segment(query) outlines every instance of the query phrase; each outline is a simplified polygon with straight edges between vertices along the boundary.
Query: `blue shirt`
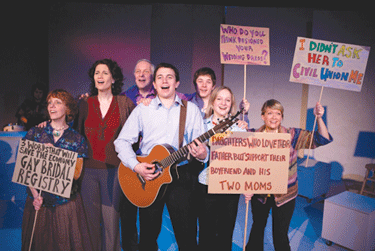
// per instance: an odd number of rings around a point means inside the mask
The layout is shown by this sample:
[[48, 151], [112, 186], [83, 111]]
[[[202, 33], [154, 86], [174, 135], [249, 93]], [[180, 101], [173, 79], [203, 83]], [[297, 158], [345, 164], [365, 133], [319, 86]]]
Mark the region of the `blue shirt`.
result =
[[[175, 101], [170, 108], [165, 108], [158, 97], [152, 100], [148, 107], [141, 103], [134, 109], [127, 120], [118, 137], [114, 142], [115, 148], [122, 163], [133, 170], [135, 166], [139, 163], [132, 148], [132, 144], [137, 142], [140, 132], [143, 136], [140, 146], [141, 155], [148, 155], [154, 146], [164, 144], [168, 144], [176, 150], [179, 148], [179, 127], [181, 99], [175, 94]], [[190, 143], [205, 132], [202, 116], [197, 106], [190, 102], [187, 102], [187, 108], [186, 121], [183, 141], [183, 145]], [[208, 161], [208, 153], [206, 159], [202, 162]], [[184, 160], [180, 165], [185, 164]]]
[[[135, 85], [129, 87], [126, 91], [121, 93], [120, 95], [125, 95], [132, 100], [135, 105], [139, 105], [138, 104], [143, 98], [147, 98], [154, 99], [156, 96], [156, 91], [153, 86], [151, 88], [149, 92], [144, 96], [139, 92], [139, 88]], [[177, 92], [176, 93], [180, 98], [188, 101], [190, 100], [189, 97], [191, 96], [186, 96], [185, 98], [185, 94], [184, 94]]]
[[206, 108], [205, 110], [204, 107], [204, 102], [200, 96], [195, 92], [196, 93], [188, 94], [184, 94], [184, 99], [190, 101], [196, 105], [197, 105], [201, 113], [203, 118], [205, 117]]
[[151, 98], [151, 99], [155, 98], [156, 94], [156, 92], [153, 86], [152, 87], [149, 93], [146, 94], [146, 96], [142, 96], [142, 94], [140, 94], [139, 89], [136, 85], [134, 85], [130, 87], [124, 92], [120, 94], [123, 95], [125, 95], [132, 100], [135, 105], [137, 105], [142, 98]]
[[[73, 151], [78, 153], [78, 158], [86, 158], [88, 150], [87, 143], [84, 137], [76, 131], [70, 127], [64, 130], [63, 134], [55, 143], [53, 136], [53, 128], [48, 121], [45, 128], [34, 127], [29, 130], [25, 136], [24, 139], [35, 141], [41, 143], [51, 143], [53, 146], [68, 150]], [[64, 204], [68, 202], [75, 197], [76, 193], [78, 189], [78, 184], [74, 179], [71, 191], [71, 195], [70, 199], [46, 192], [41, 192], [41, 197], [43, 197], [43, 206], [52, 207]], [[33, 198], [31, 191], [27, 189], [30, 198]]]

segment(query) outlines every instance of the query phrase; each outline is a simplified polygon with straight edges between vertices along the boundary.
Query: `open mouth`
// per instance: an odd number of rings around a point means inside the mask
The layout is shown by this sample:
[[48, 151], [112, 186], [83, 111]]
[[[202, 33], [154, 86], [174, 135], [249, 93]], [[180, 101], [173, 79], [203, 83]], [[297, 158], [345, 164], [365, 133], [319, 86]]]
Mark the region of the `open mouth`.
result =
[[163, 90], [167, 90], [171, 87], [167, 86], [162, 86], [161, 89]]

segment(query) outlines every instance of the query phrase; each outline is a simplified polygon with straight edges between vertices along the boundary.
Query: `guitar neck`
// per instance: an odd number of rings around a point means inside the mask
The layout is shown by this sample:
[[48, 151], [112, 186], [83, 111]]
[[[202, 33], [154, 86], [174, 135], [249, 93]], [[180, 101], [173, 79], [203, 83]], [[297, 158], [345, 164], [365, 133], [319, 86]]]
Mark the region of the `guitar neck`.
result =
[[[174, 152], [170, 155], [164, 159], [159, 162], [164, 166], [164, 167], [169, 166], [175, 163], [183, 158], [187, 155], [189, 151], [188, 149], [188, 145], [186, 145]], [[197, 138], [199, 141], [199, 142], [203, 143], [204, 142], [214, 135], [215, 135], [215, 133], [214, 129], [211, 129]]]
[[[235, 119], [242, 111], [244, 109], [240, 109], [242, 110], [238, 112], [233, 116], [225, 119], [213, 128], [208, 131], [197, 138], [201, 143], [205, 142], [208, 139], [214, 135], [218, 132], [223, 132], [227, 129], [234, 123], [239, 119]], [[165, 167], [169, 166], [184, 158], [188, 154], [189, 150], [188, 149], [188, 145], [186, 145], [181, 148], [164, 159], [159, 162]]]

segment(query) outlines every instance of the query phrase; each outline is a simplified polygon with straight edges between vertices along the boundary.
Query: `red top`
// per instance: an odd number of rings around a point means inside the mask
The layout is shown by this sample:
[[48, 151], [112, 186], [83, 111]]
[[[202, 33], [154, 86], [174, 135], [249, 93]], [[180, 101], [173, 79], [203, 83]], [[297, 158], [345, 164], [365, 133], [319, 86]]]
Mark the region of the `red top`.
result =
[[111, 140], [115, 135], [117, 130], [120, 126], [120, 115], [119, 108], [117, 100], [113, 98], [107, 113], [105, 117], [103, 118], [100, 110], [99, 103], [97, 96], [94, 98], [88, 99], [88, 114], [87, 118], [85, 122], [85, 131], [87, 139], [90, 143], [93, 153], [93, 159], [98, 160], [104, 162], [106, 161], [106, 146]]
[[114, 96], [106, 116], [102, 119], [99, 103], [97, 96], [92, 96], [86, 100], [82, 100], [79, 105], [79, 114], [78, 118], [74, 120], [74, 125], [81, 134], [86, 137], [88, 145], [88, 157], [84, 162], [84, 168], [90, 168], [101, 169], [118, 167], [120, 160], [117, 156], [113, 142], [118, 136], [122, 128], [131, 112], [135, 107], [134, 103], [126, 96]]

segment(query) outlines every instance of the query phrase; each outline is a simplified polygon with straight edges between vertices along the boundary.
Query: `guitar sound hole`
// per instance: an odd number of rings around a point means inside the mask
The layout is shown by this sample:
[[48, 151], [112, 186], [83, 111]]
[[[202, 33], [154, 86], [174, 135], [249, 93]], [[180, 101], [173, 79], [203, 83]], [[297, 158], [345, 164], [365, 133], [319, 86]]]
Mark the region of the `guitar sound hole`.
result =
[[160, 174], [163, 170], [163, 166], [158, 162], [153, 162], [153, 163], [155, 166], [155, 170], [154, 174], [158, 172], [160, 172]]

